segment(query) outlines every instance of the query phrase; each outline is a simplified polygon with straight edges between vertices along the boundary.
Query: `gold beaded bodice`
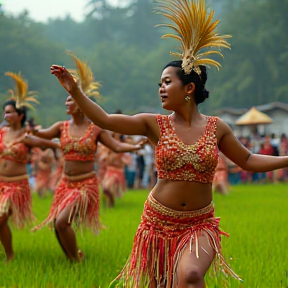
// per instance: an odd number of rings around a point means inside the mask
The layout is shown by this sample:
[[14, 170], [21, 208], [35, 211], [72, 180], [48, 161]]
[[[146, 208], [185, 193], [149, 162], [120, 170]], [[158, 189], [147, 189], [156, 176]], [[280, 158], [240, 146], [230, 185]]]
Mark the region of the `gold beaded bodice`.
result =
[[60, 141], [65, 160], [80, 161], [94, 161], [97, 148], [97, 138], [101, 131], [101, 128], [91, 123], [83, 136], [79, 138], [75, 138], [69, 135], [69, 125], [70, 127], [69, 121], [65, 121], [61, 129], [61, 134]]
[[12, 145], [12, 142], [9, 144], [4, 141], [5, 134], [8, 133], [9, 128], [8, 127], [4, 127], [0, 129], [0, 158], [11, 161], [23, 164], [26, 164], [28, 161], [28, 156], [29, 148], [23, 143], [22, 142], [15, 144]]
[[164, 179], [184, 181], [191, 181], [205, 183], [212, 183], [219, 157], [217, 144], [216, 131], [218, 118], [213, 116], [207, 117], [207, 124], [204, 132], [200, 138], [193, 144], [186, 144], [181, 141], [176, 134], [170, 120], [170, 117], [166, 115], [157, 115], [157, 121], [161, 132], [159, 141], [155, 149], [155, 160], [159, 179]]

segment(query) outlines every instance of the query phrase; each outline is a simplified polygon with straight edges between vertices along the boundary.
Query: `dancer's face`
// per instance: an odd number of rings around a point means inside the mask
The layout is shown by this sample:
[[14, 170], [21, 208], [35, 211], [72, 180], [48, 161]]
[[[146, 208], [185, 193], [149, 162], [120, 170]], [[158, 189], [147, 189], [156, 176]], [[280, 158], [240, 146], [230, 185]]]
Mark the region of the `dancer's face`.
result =
[[70, 95], [69, 95], [66, 100], [65, 104], [66, 106], [66, 110], [67, 114], [71, 115], [76, 113], [79, 110], [77, 105], [76, 103]]
[[18, 113], [12, 105], [6, 105], [4, 109], [4, 117], [7, 122], [9, 126], [14, 125], [20, 123], [21, 123], [21, 118], [22, 120], [23, 115], [19, 115]]
[[162, 105], [163, 108], [167, 110], [177, 110], [177, 108], [185, 103], [184, 100], [186, 95], [185, 94], [185, 87], [179, 78], [176, 72], [178, 68], [170, 66], [166, 68], [165, 68], [162, 73], [159, 85], [160, 86], [159, 91], [159, 95], [161, 99]]

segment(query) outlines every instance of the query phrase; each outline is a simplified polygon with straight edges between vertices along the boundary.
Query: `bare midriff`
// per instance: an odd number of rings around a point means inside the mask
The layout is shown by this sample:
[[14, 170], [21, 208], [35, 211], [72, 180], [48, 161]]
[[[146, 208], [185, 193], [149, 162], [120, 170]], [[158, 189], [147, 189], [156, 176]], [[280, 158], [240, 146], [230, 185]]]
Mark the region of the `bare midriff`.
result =
[[76, 161], [66, 160], [64, 164], [64, 173], [69, 176], [74, 176], [88, 173], [94, 171], [94, 161]]
[[26, 165], [25, 163], [18, 163], [10, 160], [4, 159], [0, 159], [0, 174], [1, 176], [10, 177], [18, 176], [22, 175], [27, 174], [27, 170]]
[[205, 184], [197, 182], [182, 181], [178, 181], [163, 179], [158, 179], [157, 183], [151, 192], [154, 198], [163, 205], [171, 209], [179, 211], [190, 211], [200, 209], [205, 207], [209, 205], [212, 201], [212, 187], [211, 183]]

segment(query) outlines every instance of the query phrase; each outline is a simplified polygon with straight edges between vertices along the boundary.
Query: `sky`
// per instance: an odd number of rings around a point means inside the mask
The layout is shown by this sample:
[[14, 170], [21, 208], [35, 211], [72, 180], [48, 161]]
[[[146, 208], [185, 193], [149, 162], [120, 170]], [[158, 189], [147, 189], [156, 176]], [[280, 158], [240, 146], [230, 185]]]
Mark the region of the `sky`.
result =
[[[15, 16], [24, 11], [25, 9], [29, 11], [30, 18], [31, 18], [38, 22], [46, 22], [50, 18], [65, 18], [69, 14], [74, 20], [79, 21], [83, 20], [84, 16], [87, 12], [86, 4], [89, 3], [89, 0], [0, 0], [0, 4], [2, 4], [2, 9], [7, 13], [15, 15]], [[123, 0], [109, 0], [108, 2], [113, 5], [118, 5], [126, 1]]]

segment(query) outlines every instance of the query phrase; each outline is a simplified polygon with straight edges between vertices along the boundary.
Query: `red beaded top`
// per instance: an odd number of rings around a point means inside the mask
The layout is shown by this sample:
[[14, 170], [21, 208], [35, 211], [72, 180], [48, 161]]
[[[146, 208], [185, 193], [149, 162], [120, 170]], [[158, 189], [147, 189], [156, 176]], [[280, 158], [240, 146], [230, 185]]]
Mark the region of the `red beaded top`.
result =
[[216, 134], [218, 117], [207, 116], [207, 123], [204, 134], [193, 144], [186, 144], [181, 141], [176, 134], [173, 127], [169, 116], [165, 115], [157, 115], [157, 120], [161, 133], [159, 141], [155, 149], [155, 160], [159, 179], [164, 179], [184, 181], [189, 181], [205, 183], [212, 183], [219, 157]]
[[23, 143], [19, 143], [11, 145], [4, 143], [4, 137], [6, 133], [7, 133], [9, 128], [8, 127], [4, 127], [0, 129], [0, 158], [3, 159], [9, 160], [15, 162], [24, 164], [28, 162], [28, 158], [27, 157], [29, 150], [29, 148]]
[[61, 129], [61, 134], [60, 141], [64, 156], [65, 160], [78, 161], [94, 161], [97, 148], [97, 138], [101, 131], [101, 128], [91, 123], [82, 137], [70, 137], [69, 131], [70, 121], [65, 121]]

